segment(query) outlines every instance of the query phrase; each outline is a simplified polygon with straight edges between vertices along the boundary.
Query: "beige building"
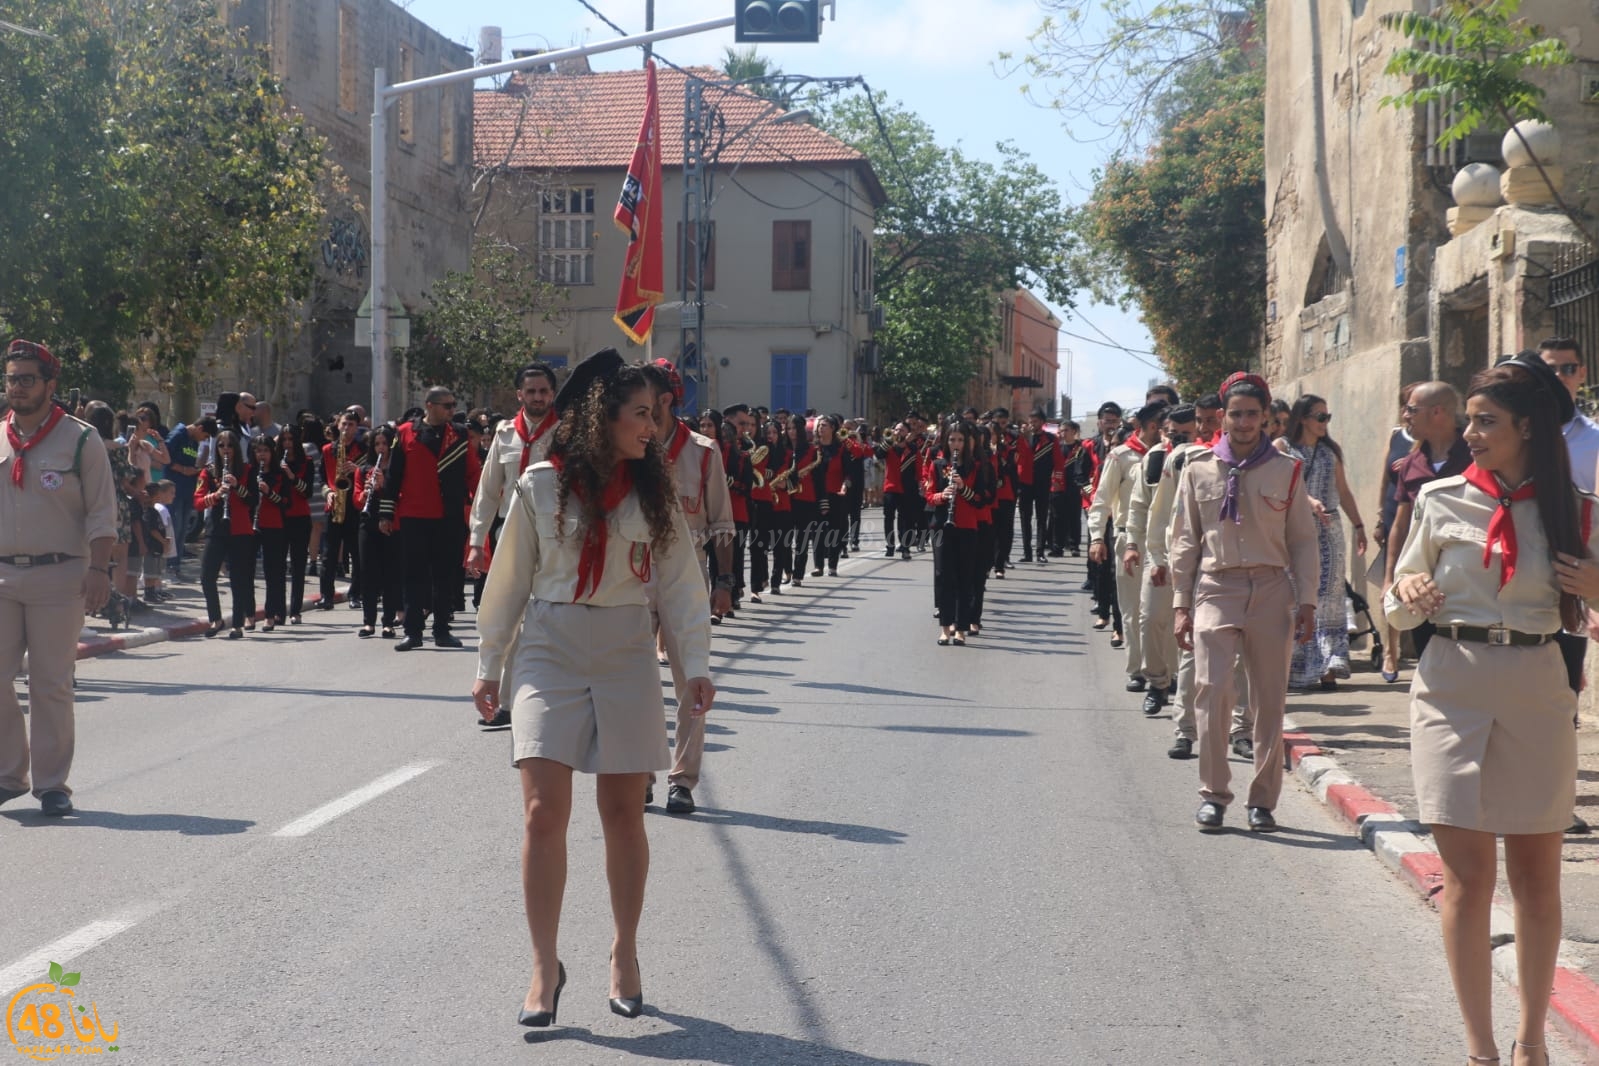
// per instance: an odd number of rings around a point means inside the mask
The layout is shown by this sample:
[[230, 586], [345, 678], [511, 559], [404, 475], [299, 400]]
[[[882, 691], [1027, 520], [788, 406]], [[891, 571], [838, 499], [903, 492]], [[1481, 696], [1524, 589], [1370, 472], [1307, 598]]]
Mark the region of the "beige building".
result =
[[1019, 287], [1000, 293], [995, 311], [999, 319], [999, 341], [980, 358], [975, 376], [963, 396], [962, 404], [976, 406], [982, 411], [1002, 406], [1010, 410], [1014, 418], [1021, 419], [1035, 407], [1043, 407], [1053, 416], [1056, 412], [1059, 367], [1058, 346], [1061, 322], [1045, 304], [1029, 290]]
[[[273, 401], [279, 419], [305, 406], [325, 413], [353, 402], [368, 404], [371, 394], [371, 352], [355, 345], [355, 315], [369, 288], [370, 133], [375, 67], [385, 67], [390, 83], [471, 67], [472, 55], [389, 0], [239, 0], [227, 7], [232, 25], [246, 29], [250, 42], [267, 50], [287, 100], [329, 141], [330, 157], [348, 180], [348, 193], [332, 203], [317, 254], [316, 282], [297, 328], [249, 340], [243, 353], [218, 342], [198, 360], [195, 392], [203, 403], [225, 390], [246, 389]], [[419, 305], [430, 282], [448, 270], [466, 269], [470, 261], [470, 217], [467, 208], [472, 150], [471, 87], [460, 85], [416, 94], [391, 107], [389, 123], [390, 282], [392, 297], [409, 309]], [[410, 395], [399, 360], [395, 360], [392, 395]], [[140, 384], [153, 392], [155, 381]]]
[[[705, 258], [704, 381], [689, 406], [724, 406], [737, 402], [856, 415], [870, 410], [878, 357], [873, 340], [872, 237], [883, 190], [866, 157], [802, 121], [777, 121], [783, 109], [751, 94], [707, 87], [704, 95], [716, 112], [710, 143], [716, 157], [709, 171], [711, 233]], [[628, 237], [611, 220], [645, 109], [645, 71], [593, 73], [580, 66], [567, 72], [536, 71], [516, 76], [502, 88], [475, 93], [475, 161], [491, 180], [479, 181], [480, 239], [506, 239], [537, 265], [542, 277], [568, 289], [566, 305], [554, 323], [529, 323], [546, 337], [543, 358], [567, 366], [599, 348], [615, 346], [631, 359], [644, 357], [612, 320]], [[682, 183], [685, 74], [663, 67], [658, 74], [663, 152], [666, 304], [658, 308], [650, 355], [681, 361], [685, 197]], [[694, 74], [716, 81], [718, 73], [701, 69]]]

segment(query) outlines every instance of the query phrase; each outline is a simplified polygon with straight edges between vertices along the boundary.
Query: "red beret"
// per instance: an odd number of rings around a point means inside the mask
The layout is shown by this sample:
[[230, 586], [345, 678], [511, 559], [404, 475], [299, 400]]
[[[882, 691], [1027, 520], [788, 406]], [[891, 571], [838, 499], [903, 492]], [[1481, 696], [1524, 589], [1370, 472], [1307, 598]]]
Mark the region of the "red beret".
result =
[[1258, 387], [1266, 396], [1269, 406], [1271, 394], [1270, 389], [1265, 379], [1258, 375], [1240, 371], [1233, 374], [1223, 381], [1218, 391], [1225, 404], [1227, 390], [1237, 383], [1246, 383]]
[[17, 359], [32, 360], [39, 363], [46, 379], [53, 379], [59, 376], [60, 363], [44, 345], [21, 339], [11, 341], [6, 352], [6, 362]]
[[669, 359], [659, 358], [654, 361], [653, 365], [662, 370], [667, 376], [675, 404], [681, 404], [684, 398], [684, 388], [680, 374], [676, 366]]

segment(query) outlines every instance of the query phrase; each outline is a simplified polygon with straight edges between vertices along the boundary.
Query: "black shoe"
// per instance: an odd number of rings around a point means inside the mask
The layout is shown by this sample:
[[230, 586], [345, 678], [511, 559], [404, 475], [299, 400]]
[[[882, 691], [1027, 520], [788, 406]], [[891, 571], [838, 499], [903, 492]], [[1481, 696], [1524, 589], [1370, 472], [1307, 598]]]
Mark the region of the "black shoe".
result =
[[[840, 554], [840, 559], [845, 559], [849, 558], [850, 549], [841, 549]], [[858, 546], [855, 550], [858, 552]]]
[[830, 567], [828, 570], [828, 576], [837, 577], [838, 575], [838, 571], [836, 567]]
[[423, 639], [419, 636], [415, 636], [407, 635], [404, 639], [393, 645], [394, 650], [400, 652], [407, 652], [419, 648], [423, 646]]
[[27, 794], [29, 790], [26, 789], [16, 790], [5, 788], [0, 788], [0, 805]]
[[[1574, 813], [1572, 825], [1565, 831], [1569, 834], [1585, 835], [1591, 832], [1591, 827], [1584, 819]], [[4, 795], [3, 790], [0, 790], [0, 796]], [[4, 799], [0, 799], [0, 803], [4, 803]]]
[[331, 597], [318, 602], [314, 609], [322, 611], [331, 611], [335, 609], [335, 602]]
[[1210, 801], [1206, 801], [1200, 805], [1195, 814], [1195, 825], [1203, 832], [1211, 832], [1222, 829], [1226, 806]]
[[644, 805], [646, 809], [653, 805], [654, 799], [653, 784], [647, 782], [644, 798]]
[[1046, 565], [1048, 560], [1047, 561], [1047, 556], [1042, 553], [1038, 555], [1036, 560], [1039, 565]]
[[901, 559], [904, 561], [911, 561], [911, 554], [908, 548], [901, 552]]
[[63, 790], [49, 790], [42, 793], [40, 797], [41, 813], [46, 816], [58, 817], [72, 813], [74, 808], [69, 795]]
[[1165, 705], [1165, 701], [1163, 697], [1163, 689], [1154, 689], [1147, 693], [1142, 705], [1143, 713], [1147, 716], [1153, 717], [1158, 715]]
[[667, 813], [691, 813], [696, 809], [691, 790], [684, 786], [674, 784], [669, 787], [666, 808]]
[[1167, 754], [1170, 759], [1190, 759], [1194, 757], [1193, 750], [1193, 741], [1185, 737], [1177, 736]]
[[[639, 994], [633, 997], [608, 997], [609, 1010], [613, 1013], [629, 1019], [642, 1015], [644, 1004], [641, 988]], [[640, 971], [640, 987], [643, 981]], [[634, 966], [638, 967], [637, 959]]]
[[1147, 685], [1147, 680], [1141, 676], [1129, 679], [1125, 687], [1127, 692], [1145, 692]]
[[895, 549], [891, 546], [885, 549], [884, 554], [884, 558], [892, 558], [895, 554]]
[[1080, 557], [1080, 550], [1075, 548], [1070, 550], [1070, 555], [1072, 558], [1076, 558]]
[[1233, 754], [1241, 758], [1252, 762], [1254, 757], [1254, 746], [1251, 738], [1245, 737], [1239, 737], [1231, 741], [1231, 750]]
[[1023, 563], [1029, 563], [1033, 561], [1033, 555], [1029, 552], [1024, 552], [1024, 553], [1020, 561]]
[[552, 1008], [548, 1011], [540, 1011], [534, 1012], [523, 1009], [519, 1012], [518, 1024], [529, 1027], [547, 1027], [555, 1023], [557, 1017], [559, 998], [566, 982], [566, 973], [563, 963], [558, 963], [559, 979], [552, 1000]]
[[491, 719], [484, 721], [480, 720], [484, 727], [501, 727], [510, 725], [511, 721], [511, 716], [508, 709], [502, 706]]
[[1083, 583], [1080, 587], [1080, 591], [1090, 592], [1094, 591], [1094, 584], [1091, 580]]
[[1049, 553], [1049, 557], [1058, 558], [1063, 557], [1064, 553], [1063, 549], [1052, 549]]
[[362, 602], [359, 596], [347, 598], [347, 607], [352, 610], [360, 610], [362, 606]]
[[464, 646], [462, 640], [447, 632], [434, 635], [434, 646], [441, 648], [460, 648]]
[[1263, 807], [1248, 807], [1248, 828], [1254, 832], [1277, 832], [1278, 826], [1271, 811]]

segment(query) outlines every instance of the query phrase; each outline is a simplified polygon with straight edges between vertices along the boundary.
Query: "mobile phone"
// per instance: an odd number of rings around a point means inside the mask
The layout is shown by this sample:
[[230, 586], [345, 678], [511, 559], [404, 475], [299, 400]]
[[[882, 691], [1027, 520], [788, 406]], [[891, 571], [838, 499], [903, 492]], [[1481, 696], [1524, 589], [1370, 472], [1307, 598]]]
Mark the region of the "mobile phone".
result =
[[69, 393], [69, 403], [72, 410], [76, 410], [80, 403], [81, 394], [79, 388], [73, 387]]

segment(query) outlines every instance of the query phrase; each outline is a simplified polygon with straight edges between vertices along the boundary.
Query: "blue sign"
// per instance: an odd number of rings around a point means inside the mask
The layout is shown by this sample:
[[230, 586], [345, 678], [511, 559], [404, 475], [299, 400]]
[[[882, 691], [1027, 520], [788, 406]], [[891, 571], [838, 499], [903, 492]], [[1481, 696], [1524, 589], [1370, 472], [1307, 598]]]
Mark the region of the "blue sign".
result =
[[1406, 264], [1407, 250], [1406, 246], [1401, 246], [1396, 249], [1395, 256], [1395, 263], [1394, 284], [1396, 288], [1404, 286], [1406, 278]]

